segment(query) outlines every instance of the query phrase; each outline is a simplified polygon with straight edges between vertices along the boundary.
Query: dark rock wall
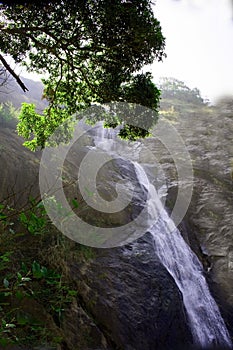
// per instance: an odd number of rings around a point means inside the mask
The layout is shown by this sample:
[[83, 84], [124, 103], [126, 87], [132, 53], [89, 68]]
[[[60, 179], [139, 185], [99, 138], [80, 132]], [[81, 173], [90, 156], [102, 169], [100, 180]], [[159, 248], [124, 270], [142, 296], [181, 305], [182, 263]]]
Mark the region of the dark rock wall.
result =
[[[52, 255], [42, 254], [47, 263], [63, 266], [64, 274], [77, 286], [78, 297], [65, 312], [62, 328], [65, 334], [68, 348], [72, 350], [103, 349], [145, 350], [150, 349], [190, 349], [192, 341], [180, 293], [172, 278], [155, 257], [149, 235], [147, 235], [136, 242], [123, 248], [105, 249], [94, 249], [94, 255], [86, 259], [79, 259], [77, 244], [66, 239], [66, 250], [61, 249], [55, 263], [51, 263]], [[203, 263], [211, 289], [219, 304], [228, 327], [233, 326], [232, 312], [233, 304], [233, 257], [232, 224], [233, 220], [232, 181], [232, 119], [227, 116], [221, 116], [215, 111], [208, 114], [194, 113], [190, 116], [181, 114], [176, 121], [176, 127], [185, 141], [192, 158], [194, 167], [194, 188], [192, 201], [181, 228], [185, 239], [197, 254]], [[1, 129], [0, 175], [1, 199], [12, 198], [10, 205], [24, 205], [27, 195], [38, 196], [38, 170], [40, 155], [31, 153], [21, 146], [22, 140], [11, 130]], [[177, 191], [176, 173], [170, 156], [151, 138], [144, 141], [151, 152], [161, 153], [160, 162], [166, 175], [169, 192], [166, 205], [172, 209]], [[53, 253], [57, 250], [52, 241], [47, 242]], [[190, 117], [195, 118], [195, 125], [190, 126]], [[47, 246], [42, 249], [46, 253]], [[12, 197], [8, 196], [15, 193]]]
[[[61, 244], [51, 236], [46, 236], [39, 247], [42, 264], [61, 270], [66, 279], [75, 285], [78, 291], [78, 296], [64, 312], [61, 331], [64, 335], [65, 341], [64, 350], [94, 350], [109, 349], [136, 350], [175, 349], [182, 349], [193, 341], [187, 323], [181, 295], [173, 279], [155, 257], [152, 242], [149, 235], [136, 242], [123, 248], [105, 249], [93, 249], [90, 254], [80, 255], [80, 246], [69, 239], [64, 237]], [[4, 147], [0, 155], [1, 169], [1, 198], [7, 198], [8, 192], [14, 182], [13, 192], [17, 195], [12, 203], [14, 205], [23, 206], [27, 195], [38, 195], [38, 173], [40, 154], [33, 154], [22, 147], [21, 140], [9, 129], [0, 130], [2, 143]]]
[[[199, 107], [192, 105], [188, 107], [184, 105], [187, 111], [182, 113], [182, 108], [176, 115], [169, 119], [182, 137], [190, 154], [193, 164], [194, 176], [192, 200], [180, 229], [185, 239], [202, 261], [211, 290], [219, 305], [229, 330], [233, 328], [232, 310], [233, 306], [233, 266], [232, 262], [233, 252], [233, 179], [232, 175], [233, 167], [232, 159], [233, 151], [232, 137], [233, 133], [233, 113], [225, 113], [221, 108]], [[171, 210], [175, 203], [178, 185], [176, 169], [169, 154], [159, 143], [152, 139], [143, 141], [150, 151], [159, 157], [161, 167], [166, 175], [168, 190], [166, 204]], [[176, 106], [174, 101], [174, 110]]]
[[23, 142], [22, 138], [18, 137], [15, 130], [6, 128], [0, 128], [0, 203], [4, 202], [13, 207], [19, 209], [27, 206], [29, 197], [39, 198], [39, 176], [40, 152], [33, 153], [21, 145]]
[[156, 258], [153, 251], [153, 244], [149, 233], [137, 242], [123, 248], [99, 249], [94, 250], [95, 257], [89, 260], [88, 264], [84, 261], [79, 263], [75, 258], [68, 262], [71, 279], [77, 282], [80, 298], [88, 313], [105, 336], [109, 345], [116, 349], [132, 350], [177, 349], [183, 349], [193, 341], [187, 323], [181, 295], [173, 279]]

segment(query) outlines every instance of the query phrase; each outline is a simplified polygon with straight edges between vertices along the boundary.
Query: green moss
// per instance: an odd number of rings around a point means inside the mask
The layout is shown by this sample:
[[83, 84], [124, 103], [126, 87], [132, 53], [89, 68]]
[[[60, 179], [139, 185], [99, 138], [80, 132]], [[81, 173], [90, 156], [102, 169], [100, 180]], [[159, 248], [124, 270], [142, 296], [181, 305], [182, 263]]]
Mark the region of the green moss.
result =
[[82, 257], [84, 257], [85, 261], [86, 259], [87, 261], [95, 258], [95, 253], [93, 249], [94, 248], [88, 247], [90, 246], [79, 245], [78, 252]]

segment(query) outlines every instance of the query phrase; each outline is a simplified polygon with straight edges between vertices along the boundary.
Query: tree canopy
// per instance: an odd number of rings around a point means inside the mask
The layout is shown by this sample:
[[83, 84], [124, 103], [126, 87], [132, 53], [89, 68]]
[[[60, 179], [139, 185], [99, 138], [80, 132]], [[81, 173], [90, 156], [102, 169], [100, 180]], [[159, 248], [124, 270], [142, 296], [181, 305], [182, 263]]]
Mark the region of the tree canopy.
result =
[[[10, 56], [16, 62], [24, 65], [28, 71], [40, 73], [47, 77], [42, 80], [45, 86], [43, 98], [49, 100], [49, 105], [42, 116], [34, 113], [33, 107], [23, 108], [21, 116], [21, 123], [26, 120], [25, 109], [33, 115], [33, 124], [27, 123], [29, 142], [33, 141], [31, 149], [37, 146], [44, 147], [46, 138], [51, 134], [56, 127], [71, 115], [95, 103], [102, 103], [117, 101], [137, 103], [151, 108], [157, 113], [160, 92], [152, 82], [151, 74], [141, 72], [142, 67], [147, 64], [151, 64], [155, 59], [159, 61], [164, 57], [165, 38], [162, 34], [160, 23], [153, 15], [151, 0], [136, 0], [132, 1], [120, 0], [71, 0], [42, 2], [39, 6], [33, 3], [13, 4], [15, 5], [4, 4], [0, 5], [1, 14], [0, 31], [0, 58], [4, 67], [17, 80], [14, 74], [4, 62], [5, 55]], [[43, 132], [36, 134], [34, 127], [36, 121], [43, 124]], [[142, 132], [139, 127], [135, 132], [142, 136], [146, 135], [148, 131]], [[18, 77], [18, 82], [24, 90], [28, 89]]]
[[159, 87], [162, 91], [162, 98], [169, 99], [169, 98], [174, 99], [174, 98], [180, 100], [184, 101], [188, 103], [201, 104], [204, 102], [201, 96], [200, 90], [196, 88], [192, 89], [187, 86], [186, 86], [184, 82], [174, 78], [172, 78], [165, 77], [160, 79]]

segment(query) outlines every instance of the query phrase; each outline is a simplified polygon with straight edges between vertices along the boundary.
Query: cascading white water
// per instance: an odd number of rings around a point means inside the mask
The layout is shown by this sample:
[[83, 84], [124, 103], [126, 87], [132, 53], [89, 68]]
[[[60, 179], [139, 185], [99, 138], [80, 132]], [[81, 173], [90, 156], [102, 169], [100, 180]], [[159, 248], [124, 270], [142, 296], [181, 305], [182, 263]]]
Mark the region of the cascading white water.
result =
[[[139, 182], [147, 188], [149, 194], [148, 205], [149, 218], [157, 217], [156, 221], [148, 230], [153, 236], [155, 252], [162, 263], [174, 279], [179, 289], [183, 296], [183, 300], [195, 344], [202, 349], [206, 349], [214, 347], [232, 349], [232, 345], [228, 331], [222, 318], [218, 307], [214, 299], [211, 295], [203, 273], [203, 269], [201, 264], [197, 257], [186, 243], [165, 210], [154, 186], [147, 181], [147, 177], [141, 165], [134, 161], [135, 169]], [[97, 147], [108, 152], [119, 154], [119, 140], [115, 142], [116, 132], [104, 129], [100, 126], [96, 131], [94, 140]], [[123, 148], [128, 147], [124, 144]]]
[[131, 160], [138, 159], [138, 155], [140, 151], [141, 147], [141, 143], [136, 141], [129, 143], [126, 141], [121, 139], [116, 135], [120, 132], [120, 127], [116, 127], [115, 129], [111, 128], [104, 128], [102, 122], [97, 124], [95, 130], [94, 143], [97, 148], [102, 150], [108, 152], [113, 155], [118, 155], [123, 158]]
[[[150, 185], [148, 189], [150, 196], [149, 204], [150, 206], [149, 210], [152, 211], [152, 216], [157, 210], [157, 221], [149, 230], [153, 236], [155, 251], [161, 262], [171, 274], [183, 296], [183, 300], [195, 344], [204, 349], [217, 346], [219, 348], [232, 348], [232, 345], [229, 334], [214, 298], [211, 295], [207, 283], [203, 274], [203, 269], [201, 264], [197, 257], [186, 243], [163, 207], [154, 187]], [[138, 163], [134, 163], [139, 181], [144, 181], [144, 171]]]

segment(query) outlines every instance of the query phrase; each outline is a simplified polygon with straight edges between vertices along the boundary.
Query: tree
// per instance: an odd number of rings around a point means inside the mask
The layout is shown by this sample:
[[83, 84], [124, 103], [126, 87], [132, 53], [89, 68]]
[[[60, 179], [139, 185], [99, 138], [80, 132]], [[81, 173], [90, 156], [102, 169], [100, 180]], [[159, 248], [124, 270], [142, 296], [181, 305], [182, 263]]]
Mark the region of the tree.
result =
[[[30, 133], [29, 138], [34, 137], [33, 149], [37, 146], [44, 147], [46, 138], [52, 133], [54, 129], [71, 115], [95, 103], [104, 103], [112, 101], [124, 101], [137, 103], [152, 107], [156, 113], [159, 101], [159, 91], [152, 83], [150, 73], [143, 74], [139, 71], [146, 64], [150, 64], [156, 59], [160, 61], [164, 56], [165, 39], [162, 34], [160, 24], [153, 14], [150, 0], [136, 0], [132, 1], [120, 0], [71, 0], [41, 2], [39, 10], [37, 4], [26, 2], [14, 5], [4, 4], [0, 5], [1, 14], [0, 31], [0, 43], [1, 56], [10, 55], [16, 63], [23, 64], [28, 70], [43, 74], [47, 77], [43, 81], [45, 88], [43, 97], [49, 101], [49, 105], [42, 116], [36, 115], [39, 121], [43, 120], [44, 136], [42, 129], [40, 135], [34, 135], [34, 125], [29, 126]], [[143, 135], [139, 128], [135, 132]], [[22, 110], [21, 120], [25, 120]], [[158, 117], [154, 117], [153, 123]], [[10, 68], [5, 65], [6, 69]]]
[[167, 99], [176, 99], [184, 101], [188, 103], [194, 103], [203, 104], [204, 102], [201, 96], [200, 92], [197, 88], [191, 89], [187, 86], [186, 87], [185, 83], [177, 79], [164, 77], [160, 79], [159, 88], [161, 89], [162, 93], [162, 98]]

